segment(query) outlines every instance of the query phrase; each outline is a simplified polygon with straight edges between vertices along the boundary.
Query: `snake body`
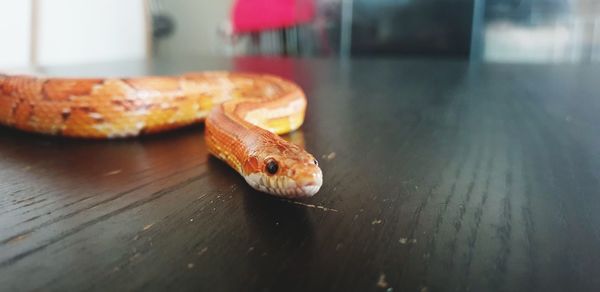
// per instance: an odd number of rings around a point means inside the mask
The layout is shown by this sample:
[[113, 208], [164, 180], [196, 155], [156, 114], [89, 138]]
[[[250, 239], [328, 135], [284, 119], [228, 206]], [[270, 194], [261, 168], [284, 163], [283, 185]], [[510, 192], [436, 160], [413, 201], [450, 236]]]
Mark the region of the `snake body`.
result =
[[0, 124], [30, 132], [71, 137], [104, 139], [135, 136], [163, 131], [205, 121], [205, 139], [210, 153], [224, 161], [241, 174], [252, 187], [266, 193], [289, 198], [313, 196], [322, 185], [322, 173], [314, 157], [297, 145], [288, 142], [277, 135], [295, 130], [303, 124], [306, 107], [306, 98], [300, 87], [293, 83], [274, 76], [224, 72], [202, 72], [173, 77], [114, 78], [100, 79], [50, 78], [0, 75]]

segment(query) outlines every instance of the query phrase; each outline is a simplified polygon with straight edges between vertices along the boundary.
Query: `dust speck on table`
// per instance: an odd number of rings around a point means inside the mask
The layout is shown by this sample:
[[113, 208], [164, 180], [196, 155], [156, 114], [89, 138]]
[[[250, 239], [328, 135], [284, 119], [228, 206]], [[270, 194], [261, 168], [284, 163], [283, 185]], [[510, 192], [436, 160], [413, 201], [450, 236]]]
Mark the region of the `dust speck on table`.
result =
[[383, 222], [381, 219], [376, 219], [378, 220], [374, 220], [370, 223], [373, 225], [380, 224]]
[[200, 256], [207, 252], [208, 248], [209, 247], [205, 247], [201, 249], [197, 254], [199, 256]]
[[322, 155], [322, 158], [328, 160], [332, 160], [336, 157], [336, 153], [334, 152], [330, 152], [332, 153]]
[[30, 235], [28, 234], [21, 234], [23, 235], [19, 235], [12, 238], [5, 242], [11, 244], [12, 244], [16, 243], [25, 239]]
[[104, 173], [104, 176], [109, 176], [118, 174], [122, 172], [122, 170], [120, 169], [116, 170], [114, 170]]
[[415, 238], [409, 240], [408, 238], [404, 238], [404, 237], [399, 239], [399, 243], [402, 244], [412, 243], [413, 244], [417, 243], [417, 239]]
[[386, 288], [390, 285], [389, 284], [386, 279], [386, 275], [382, 273], [379, 276], [378, 280], [376, 284], [377, 287], [382, 288]]

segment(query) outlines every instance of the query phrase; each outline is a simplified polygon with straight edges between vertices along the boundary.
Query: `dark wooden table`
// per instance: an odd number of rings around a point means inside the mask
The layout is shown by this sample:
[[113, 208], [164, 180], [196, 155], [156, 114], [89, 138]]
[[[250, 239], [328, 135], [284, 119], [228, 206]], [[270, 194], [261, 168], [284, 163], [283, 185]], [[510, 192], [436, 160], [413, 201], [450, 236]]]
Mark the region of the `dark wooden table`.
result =
[[324, 173], [324, 185], [317, 197], [297, 202], [278, 199], [252, 191], [238, 174], [207, 154], [201, 125], [165, 134], [118, 141], [89, 141], [49, 138], [0, 128], [0, 291], [34, 290], [49, 291], [92, 290], [319, 291], [600, 291], [600, 66], [470, 64], [457, 61], [404, 60], [358, 60], [347, 62], [324, 60], [255, 59], [220, 60], [197, 58], [143, 62], [130, 62], [73, 68], [41, 68], [42, 73], [61, 75], [111, 75], [174, 74], [192, 70], [223, 69], [270, 72], [298, 81], [310, 97], [307, 119], [302, 129], [286, 137], [318, 156]]

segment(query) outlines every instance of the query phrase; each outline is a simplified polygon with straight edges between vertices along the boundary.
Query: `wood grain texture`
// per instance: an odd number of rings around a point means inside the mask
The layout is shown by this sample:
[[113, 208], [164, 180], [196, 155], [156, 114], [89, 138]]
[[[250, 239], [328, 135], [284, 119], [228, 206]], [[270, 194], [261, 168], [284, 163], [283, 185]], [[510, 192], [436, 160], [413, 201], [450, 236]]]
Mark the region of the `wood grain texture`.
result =
[[258, 59], [211, 60], [198, 58], [97, 65], [83, 68], [42, 68], [50, 75], [111, 75], [172, 74], [194, 70], [228, 69], [272, 73], [297, 81], [306, 91], [309, 102], [305, 126], [285, 138], [300, 144], [319, 157], [324, 176], [324, 186], [314, 198], [296, 202], [273, 198], [253, 191], [234, 170], [208, 155], [201, 125], [170, 133], [112, 142], [54, 139], [0, 128], [0, 291], [126, 290], [277, 291], [435, 291], [591, 291], [600, 290], [600, 187], [600, 104], [598, 86], [599, 66], [477, 65], [451, 61], [405, 60], [358, 60], [346, 63], [322, 60]]

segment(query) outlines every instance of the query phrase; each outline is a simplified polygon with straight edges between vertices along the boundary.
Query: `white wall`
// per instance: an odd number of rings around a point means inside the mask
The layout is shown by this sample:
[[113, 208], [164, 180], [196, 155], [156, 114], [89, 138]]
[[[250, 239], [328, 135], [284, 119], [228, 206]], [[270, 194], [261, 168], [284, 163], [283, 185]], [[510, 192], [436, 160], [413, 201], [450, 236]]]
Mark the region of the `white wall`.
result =
[[30, 48], [31, 12], [31, 2], [28, 0], [0, 0], [0, 68], [24, 67], [28, 64], [30, 56]]
[[[54, 65], [79, 64], [122, 60], [141, 59], [146, 58], [146, 28], [144, 0], [38, 0], [36, 25], [37, 36], [34, 51], [39, 66]], [[30, 64], [31, 46], [32, 0], [0, 0], [0, 68], [24, 67]]]
[[38, 25], [39, 37], [38, 41], [39, 63], [44, 65], [71, 64], [145, 58], [146, 51], [145, 22], [143, 0], [40, 0]]

